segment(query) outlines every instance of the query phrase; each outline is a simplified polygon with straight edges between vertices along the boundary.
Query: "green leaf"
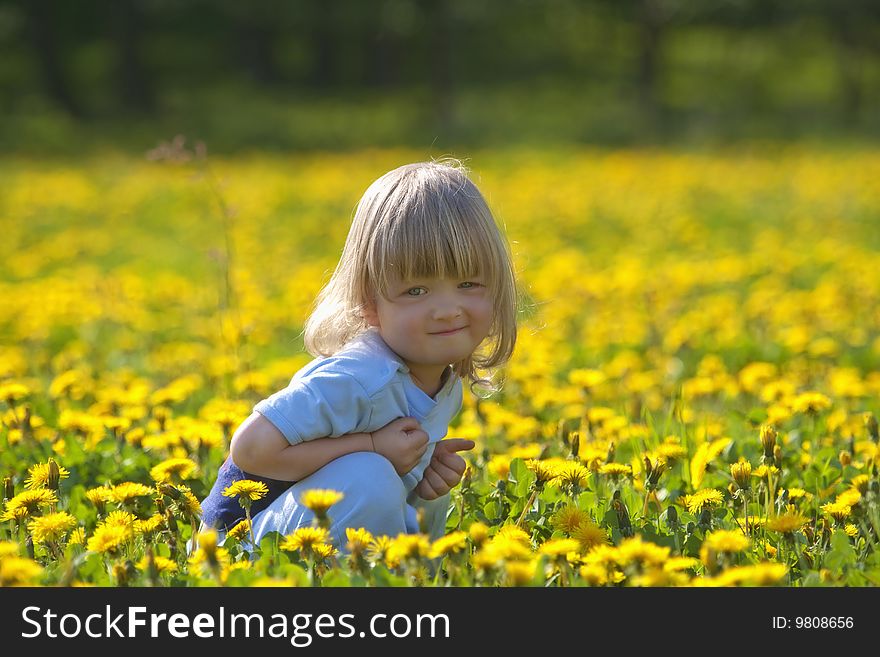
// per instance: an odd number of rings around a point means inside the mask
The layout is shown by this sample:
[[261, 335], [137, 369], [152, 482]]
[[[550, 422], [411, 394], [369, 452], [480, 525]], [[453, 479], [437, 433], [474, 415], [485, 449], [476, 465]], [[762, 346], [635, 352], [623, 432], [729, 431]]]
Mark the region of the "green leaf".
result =
[[858, 561], [857, 553], [851, 544], [849, 538], [846, 533], [840, 530], [835, 530], [832, 536], [830, 550], [825, 554], [824, 565], [833, 572], [842, 572], [855, 565]]
[[498, 503], [494, 501], [491, 501], [484, 505], [483, 510], [484, 514], [488, 520], [492, 521], [499, 517], [500, 512]]
[[351, 578], [348, 573], [337, 568], [325, 574], [321, 579], [322, 586], [327, 587], [349, 587], [352, 585]]

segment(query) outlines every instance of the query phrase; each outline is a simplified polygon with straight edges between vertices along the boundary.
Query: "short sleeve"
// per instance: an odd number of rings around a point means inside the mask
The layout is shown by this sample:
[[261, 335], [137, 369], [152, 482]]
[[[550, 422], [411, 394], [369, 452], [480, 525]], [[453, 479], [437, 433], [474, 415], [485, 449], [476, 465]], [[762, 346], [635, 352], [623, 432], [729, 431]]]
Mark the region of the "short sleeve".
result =
[[357, 431], [369, 422], [371, 405], [369, 396], [359, 381], [349, 374], [319, 368], [304, 377], [291, 381], [290, 385], [258, 403], [254, 409], [274, 424], [291, 444], [326, 437], [336, 437]]

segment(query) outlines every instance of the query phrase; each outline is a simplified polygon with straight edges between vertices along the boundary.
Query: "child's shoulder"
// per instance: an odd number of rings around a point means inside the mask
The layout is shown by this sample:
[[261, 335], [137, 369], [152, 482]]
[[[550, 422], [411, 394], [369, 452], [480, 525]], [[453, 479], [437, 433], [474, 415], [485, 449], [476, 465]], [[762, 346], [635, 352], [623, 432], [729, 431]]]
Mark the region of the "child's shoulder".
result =
[[403, 363], [385, 344], [375, 331], [368, 330], [354, 338], [336, 353], [330, 356], [316, 358], [304, 367], [294, 376], [294, 380], [300, 379], [304, 382], [313, 379], [336, 375], [354, 378], [371, 397], [397, 377]]

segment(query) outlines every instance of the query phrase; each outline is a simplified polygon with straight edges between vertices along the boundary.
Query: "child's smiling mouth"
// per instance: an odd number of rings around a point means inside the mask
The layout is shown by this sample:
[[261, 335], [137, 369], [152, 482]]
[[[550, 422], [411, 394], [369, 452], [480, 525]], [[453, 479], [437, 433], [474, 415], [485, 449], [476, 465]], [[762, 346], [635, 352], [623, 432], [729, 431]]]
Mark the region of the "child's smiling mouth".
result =
[[452, 335], [466, 328], [468, 328], [465, 326], [447, 331], [437, 332], [431, 333], [431, 335], [437, 335], [441, 336]]

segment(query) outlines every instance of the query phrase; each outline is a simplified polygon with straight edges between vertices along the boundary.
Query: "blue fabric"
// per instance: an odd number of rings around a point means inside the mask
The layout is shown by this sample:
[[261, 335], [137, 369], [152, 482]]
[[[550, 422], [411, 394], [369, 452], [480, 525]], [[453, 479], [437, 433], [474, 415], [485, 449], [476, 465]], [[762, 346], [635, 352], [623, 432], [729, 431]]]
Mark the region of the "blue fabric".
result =
[[246, 518], [244, 508], [240, 505], [237, 497], [227, 497], [222, 495], [223, 490], [240, 480], [247, 479], [264, 482], [268, 489], [268, 494], [263, 498], [252, 503], [251, 512], [252, 517], [267, 507], [280, 495], [292, 486], [294, 482], [277, 480], [246, 473], [236, 466], [229, 456], [219, 468], [217, 478], [208, 496], [201, 504], [202, 512], [202, 521], [206, 526], [227, 531]]
[[[442, 387], [432, 399], [414, 383], [404, 362], [385, 343], [375, 329], [368, 329], [332, 356], [316, 358], [294, 375], [288, 386], [258, 403], [253, 409], [273, 423], [291, 444], [326, 437], [336, 437], [352, 433], [373, 432], [402, 417], [415, 417], [429, 437], [429, 447], [417, 465], [399, 479], [406, 497], [412, 493], [430, 462], [434, 445], [446, 435], [449, 423], [462, 406], [462, 381], [448, 366]], [[222, 490], [235, 481], [245, 478], [264, 481], [271, 492], [252, 507], [252, 517], [272, 504], [292, 483], [246, 475], [227, 458], [210, 493], [202, 504], [204, 524], [220, 528], [228, 528], [245, 516], [236, 499], [222, 497]], [[324, 486], [341, 490], [345, 482], [332, 480]]]
[[[402, 533], [417, 533], [423, 528], [433, 541], [444, 535], [449, 502], [449, 495], [430, 501], [421, 500], [415, 492], [407, 493], [402, 481], [389, 461], [380, 455], [370, 452], [355, 452], [336, 459], [282, 493], [268, 508], [252, 517], [254, 538], [257, 544], [271, 531], [287, 535], [302, 527], [312, 525], [313, 513], [299, 503], [301, 493], [311, 489], [334, 489], [343, 493], [343, 499], [329, 509], [331, 541], [344, 553], [347, 541], [346, 528], [364, 528], [376, 536], [384, 535], [394, 537]], [[418, 519], [422, 511], [421, 526]]]

